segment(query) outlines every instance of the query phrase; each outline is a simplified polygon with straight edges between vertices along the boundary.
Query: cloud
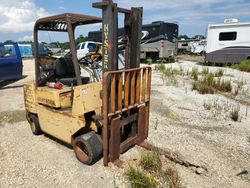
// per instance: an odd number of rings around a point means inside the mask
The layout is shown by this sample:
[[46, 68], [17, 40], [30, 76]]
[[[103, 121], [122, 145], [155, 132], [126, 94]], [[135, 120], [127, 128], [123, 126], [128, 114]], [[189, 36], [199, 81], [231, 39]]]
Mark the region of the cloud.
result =
[[4, 0], [0, 0], [0, 19], [1, 17], [0, 26], [0, 32], [4, 33], [13, 32], [17, 33], [19, 32], [32, 31], [33, 29], [34, 23], [36, 19], [49, 15], [44, 8], [38, 7], [35, 5], [35, 1], [33, 0], [10, 0], [6, 1]]
[[62, 6], [59, 6], [59, 9], [64, 10], [66, 10], [66, 8]]
[[33, 41], [33, 35], [26, 35], [24, 36], [19, 38], [18, 41]]
[[209, 23], [223, 23], [224, 19], [229, 18], [236, 18], [246, 20], [250, 18], [250, 4], [249, 0], [192, 0], [158, 0], [154, 1], [144, 0], [129, 1], [125, 0], [114, 0], [121, 7], [143, 7], [143, 20], [144, 24], [154, 21], [179, 22], [179, 24], [181, 33], [189, 33], [192, 29], [192, 34], [197, 34], [197, 32], [204, 32], [204, 31]]

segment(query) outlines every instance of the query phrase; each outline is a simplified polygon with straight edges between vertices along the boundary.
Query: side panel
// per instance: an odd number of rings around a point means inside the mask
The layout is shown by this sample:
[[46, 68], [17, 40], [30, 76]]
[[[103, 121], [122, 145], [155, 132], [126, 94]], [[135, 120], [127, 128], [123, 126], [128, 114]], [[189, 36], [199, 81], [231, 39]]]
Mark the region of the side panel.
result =
[[244, 60], [250, 58], [250, 47], [231, 47], [229, 48], [225, 48], [211, 52], [212, 53], [208, 53], [204, 56], [206, 57], [206, 61], [214, 63], [239, 63]]
[[39, 121], [42, 131], [69, 144], [71, 144], [71, 136], [75, 133], [80, 129], [85, 126], [85, 122], [84, 118], [75, 117], [70, 115], [70, 113], [57, 110], [39, 105], [38, 115]]
[[29, 84], [25, 84], [24, 87], [24, 100], [26, 112], [27, 111], [31, 113], [35, 113], [36, 115], [37, 111], [36, 99], [35, 88], [35, 83], [31, 83]]
[[75, 87], [74, 88], [73, 104], [72, 109], [72, 114], [75, 115], [83, 115], [83, 114], [91, 111], [95, 111], [98, 114], [100, 114], [101, 107], [102, 103], [102, 101], [100, 97], [100, 92], [102, 88], [102, 86], [101, 82], [95, 82], [97, 83], [92, 83]]
[[38, 103], [53, 107], [57, 108], [62, 107], [71, 107], [71, 88], [69, 87], [65, 87], [62, 89], [56, 89], [45, 86], [46, 87], [38, 87], [36, 91], [36, 98]]

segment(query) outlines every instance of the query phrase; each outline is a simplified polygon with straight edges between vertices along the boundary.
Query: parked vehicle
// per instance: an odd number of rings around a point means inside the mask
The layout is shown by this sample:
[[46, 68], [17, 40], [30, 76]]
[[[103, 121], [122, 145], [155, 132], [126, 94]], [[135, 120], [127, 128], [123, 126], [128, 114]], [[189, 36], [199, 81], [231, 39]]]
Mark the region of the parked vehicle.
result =
[[207, 62], [218, 63], [238, 63], [246, 59], [250, 59], [250, 22], [246, 23], [242, 23], [235, 19], [228, 19], [222, 24], [212, 24], [208, 25], [207, 39], [206, 58], [205, 58]]
[[76, 48], [77, 48], [77, 58], [80, 59], [86, 56], [87, 53], [92, 52], [97, 49], [97, 46], [101, 46], [102, 43], [98, 42], [88, 41], [80, 43], [79, 43]]
[[6, 80], [18, 79], [22, 78], [23, 67], [21, 55], [19, 48], [17, 43], [0, 43], [0, 79], [1, 81]]
[[[167, 23], [162, 21], [158, 21], [156, 22], [152, 22], [152, 24], [143, 25], [142, 27], [141, 48], [141, 53], [140, 58], [142, 59], [151, 58], [155, 60], [160, 58], [164, 58], [175, 55], [177, 54], [177, 50], [176, 39], [178, 35], [178, 25], [174, 23]], [[101, 42], [102, 38], [102, 31], [100, 30], [98, 31], [93, 31], [88, 33], [88, 40], [97, 41], [97, 42]], [[119, 29], [118, 30], [118, 35], [120, 40], [118, 40], [119, 43], [123, 41], [125, 30], [121, 28]]]
[[189, 49], [191, 54], [198, 54], [202, 55], [205, 54], [206, 50], [206, 40], [199, 40], [201, 41], [196, 41], [190, 42], [188, 43]]

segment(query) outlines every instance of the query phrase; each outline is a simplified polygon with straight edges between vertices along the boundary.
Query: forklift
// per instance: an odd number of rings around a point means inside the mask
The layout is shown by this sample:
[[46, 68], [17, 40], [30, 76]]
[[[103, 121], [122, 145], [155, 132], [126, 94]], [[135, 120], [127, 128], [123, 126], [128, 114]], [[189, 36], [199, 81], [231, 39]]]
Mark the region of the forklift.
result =
[[[89, 165], [94, 163], [102, 157], [104, 165], [107, 166], [109, 162], [119, 162], [120, 155], [135, 145], [143, 144], [148, 135], [149, 123], [150, 89], [151, 85], [151, 67], [140, 67], [140, 51], [142, 16], [142, 8], [136, 8], [126, 9], [118, 7], [112, 0], [104, 0], [101, 2], [93, 3], [93, 8], [98, 8], [102, 10], [102, 18], [77, 14], [67, 13], [38, 19], [34, 26], [34, 47], [35, 69], [35, 82], [24, 84], [24, 95], [26, 114], [27, 119], [34, 135], [39, 135], [44, 133], [72, 146], [78, 160], [83, 163]], [[81, 25], [95, 24], [96, 23], [102, 23], [102, 52], [98, 53], [100, 57], [96, 59], [96, 53], [94, 58], [82, 59], [78, 60], [75, 41], [75, 28]], [[63, 32], [67, 31], [70, 43], [70, 52], [63, 57], [57, 58], [50, 56], [39, 55], [38, 44], [38, 31]], [[121, 44], [118, 43], [118, 14], [124, 14], [124, 27], [126, 31]], [[118, 63], [118, 53], [121, 49], [125, 55], [124, 68], [119, 68]], [[82, 76], [81, 70], [87, 68], [90, 76]], [[100, 68], [102, 69], [100, 77], [97, 75]], [[123, 48], [118, 48], [118, 46], [123, 46]]]

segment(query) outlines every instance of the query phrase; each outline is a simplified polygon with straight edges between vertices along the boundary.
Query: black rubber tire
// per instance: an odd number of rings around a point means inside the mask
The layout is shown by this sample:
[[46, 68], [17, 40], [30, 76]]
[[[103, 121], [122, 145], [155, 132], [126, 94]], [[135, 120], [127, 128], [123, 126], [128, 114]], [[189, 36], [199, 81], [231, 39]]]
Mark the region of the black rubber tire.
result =
[[32, 133], [35, 135], [41, 135], [42, 133], [42, 131], [40, 127], [39, 121], [37, 116], [33, 114], [32, 114], [30, 115], [29, 116], [29, 121], [31, 128]]
[[73, 142], [73, 148], [77, 159], [81, 162], [85, 164], [89, 165], [93, 164], [101, 158], [103, 149], [101, 140], [100, 136], [94, 133], [94, 132], [90, 132], [76, 137]]

